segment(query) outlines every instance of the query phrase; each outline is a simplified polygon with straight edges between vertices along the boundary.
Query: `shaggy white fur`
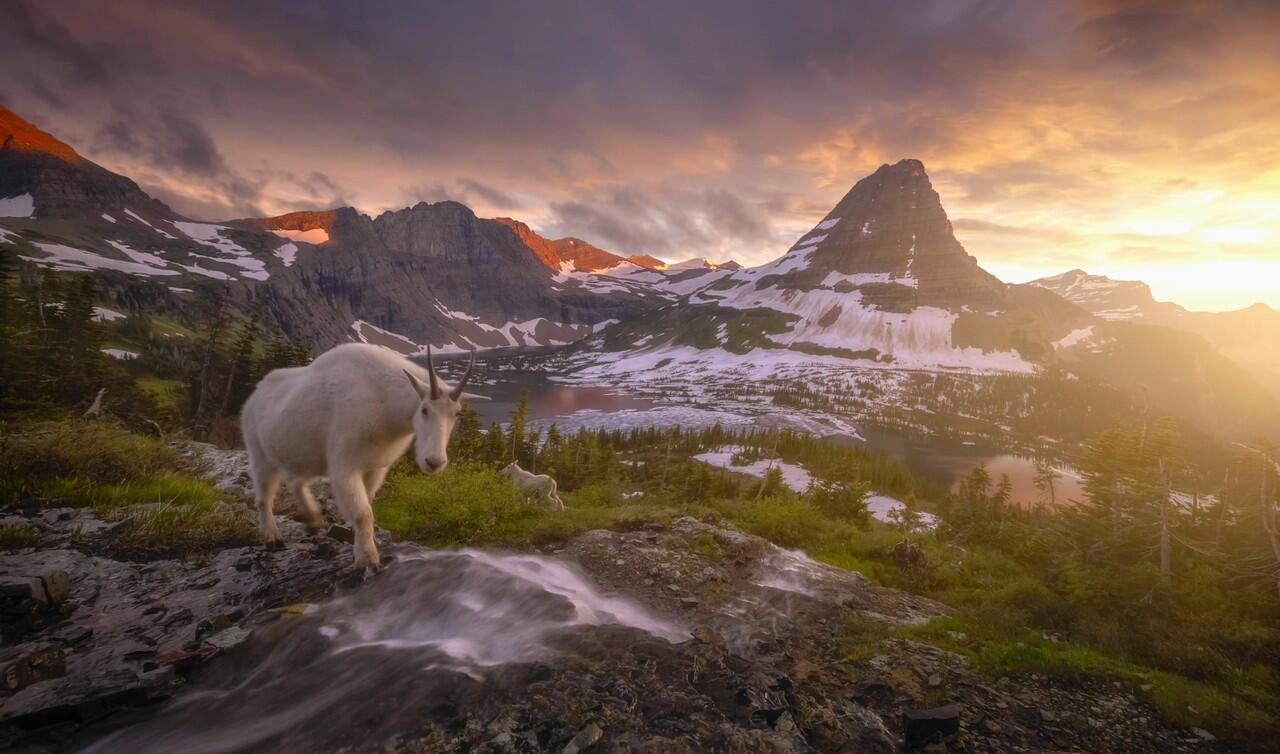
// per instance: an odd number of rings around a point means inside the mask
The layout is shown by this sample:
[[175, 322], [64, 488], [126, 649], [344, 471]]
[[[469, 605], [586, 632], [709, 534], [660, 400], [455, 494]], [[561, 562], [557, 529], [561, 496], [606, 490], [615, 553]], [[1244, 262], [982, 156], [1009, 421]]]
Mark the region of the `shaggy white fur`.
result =
[[355, 533], [355, 565], [378, 565], [380, 558], [374, 541], [371, 503], [392, 464], [414, 443], [416, 464], [425, 472], [436, 473], [447, 465], [447, 443], [463, 401], [487, 398], [462, 392], [474, 366], [474, 353], [466, 375], [452, 389], [435, 375], [429, 351], [426, 369], [388, 350], [368, 344], [344, 344], [331, 349], [305, 367], [273, 370], [260, 382], [242, 410], [241, 424], [257, 501], [260, 528], [269, 545], [280, 546], [281, 537], [273, 516], [274, 499], [283, 480], [303, 505], [312, 527], [323, 524], [322, 514], [308, 486], [320, 476], [329, 479], [339, 510]]

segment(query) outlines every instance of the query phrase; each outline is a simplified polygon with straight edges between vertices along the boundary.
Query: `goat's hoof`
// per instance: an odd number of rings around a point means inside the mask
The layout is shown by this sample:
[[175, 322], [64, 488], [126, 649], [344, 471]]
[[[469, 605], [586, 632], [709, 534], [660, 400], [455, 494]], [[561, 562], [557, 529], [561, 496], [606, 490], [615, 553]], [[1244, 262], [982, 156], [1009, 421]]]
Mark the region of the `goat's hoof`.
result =
[[302, 521], [309, 534], [315, 535], [323, 533], [328, 527], [327, 521], [322, 515], [317, 517], [306, 519]]
[[285, 544], [282, 539], [270, 539], [265, 544], [265, 549], [272, 552], [285, 550]]

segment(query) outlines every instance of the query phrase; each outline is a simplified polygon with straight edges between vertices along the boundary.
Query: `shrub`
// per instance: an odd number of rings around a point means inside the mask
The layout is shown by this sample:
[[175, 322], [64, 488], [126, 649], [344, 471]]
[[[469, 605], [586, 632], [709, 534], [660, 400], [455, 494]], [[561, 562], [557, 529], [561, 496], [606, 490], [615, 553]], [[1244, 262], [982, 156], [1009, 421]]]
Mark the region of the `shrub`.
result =
[[84, 484], [117, 484], [180, 467], [182, 461], [176, 452], [155, 438], [135, 434], [114, 423], [68, 420], [41, 423], [15, 430], [7, 430], [0, 439], [0, 477], [7, 481], [0, 493], [10, 500], [22, 495], [36, 493], [41, 486], [56, 478], [68, 478]]
[[17, 525], [0, 525], [0, 550], [8, 551], [38, 546], [40, 541], [39, 533], [34, 527], [23, 524]]
[[503, 519], [521, 515], [523, 507], [513, 482], [494, 469], [477, 464], [452, 464], [439, 474], [431, 476], [400, 472], [390, 478], [386, 488], [375, 501], [375, 516], [379, 524], [398, 536], [434, 545], [457, 545], [476, 544], [490, 540]]

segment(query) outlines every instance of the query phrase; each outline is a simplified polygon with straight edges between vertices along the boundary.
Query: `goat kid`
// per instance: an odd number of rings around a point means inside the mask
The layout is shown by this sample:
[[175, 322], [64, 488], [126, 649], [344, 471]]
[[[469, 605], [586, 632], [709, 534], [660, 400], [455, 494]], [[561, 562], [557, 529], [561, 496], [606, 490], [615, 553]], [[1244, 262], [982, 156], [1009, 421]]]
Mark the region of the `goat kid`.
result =
[[547, 475], [534, 474], [523, 469], [514, 461], [503, 469], [501, 473], [512, 479], [520, 492], [525, 498], [538, 497], [542, 499], [549, 509], [559, 511], [564, 511], [565, 507], [557, 493], [557, 484], [553, 478]]

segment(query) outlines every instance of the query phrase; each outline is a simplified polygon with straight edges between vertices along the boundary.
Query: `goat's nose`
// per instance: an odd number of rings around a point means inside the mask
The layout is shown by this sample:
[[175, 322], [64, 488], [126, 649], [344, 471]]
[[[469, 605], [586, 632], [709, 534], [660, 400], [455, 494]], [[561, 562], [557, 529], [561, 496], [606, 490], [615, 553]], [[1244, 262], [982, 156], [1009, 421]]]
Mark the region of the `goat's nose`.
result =
[[436, 471], [443, 467], [444, 462], [429, 458], [424, 459], [424, 463], [429, 471]]

